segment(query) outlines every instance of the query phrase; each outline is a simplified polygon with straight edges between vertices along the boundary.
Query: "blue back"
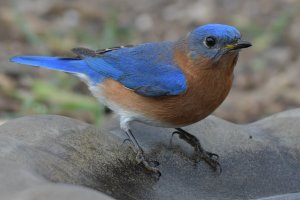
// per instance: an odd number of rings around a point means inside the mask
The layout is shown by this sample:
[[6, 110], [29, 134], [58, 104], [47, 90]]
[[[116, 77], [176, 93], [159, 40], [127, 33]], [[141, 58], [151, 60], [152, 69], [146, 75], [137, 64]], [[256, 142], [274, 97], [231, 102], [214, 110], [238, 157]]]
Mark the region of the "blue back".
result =
[[[173, 43], [169, 42], [163, 42], [159, 43], [149, 43], [143, 44], [130, 48], [123, 48], [106, 53], [100, 57], [116, 71], [111, 77], [126, 86], [145, 96], [178, 95], [186, 90], [186, 80], [184, 75], [180, 68], [173, 63]], [[89, 63], [95, 70], [103, 68], [101, 66], [97, 67]], [[99, 60], [100, 58], [86, 58], [89, 59]]]

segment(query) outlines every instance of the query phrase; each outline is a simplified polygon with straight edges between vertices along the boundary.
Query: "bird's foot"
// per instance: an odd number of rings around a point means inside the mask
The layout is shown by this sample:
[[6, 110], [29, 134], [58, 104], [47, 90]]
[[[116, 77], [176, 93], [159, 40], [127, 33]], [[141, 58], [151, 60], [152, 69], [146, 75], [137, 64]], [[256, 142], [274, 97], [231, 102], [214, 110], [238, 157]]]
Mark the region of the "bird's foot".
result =
[[[195, 148], [196, 162], [200, 161], [200, 159], [204, 160], [214, 171], [217, 171], [218, 168], [221, 174], [222, 170], [220, 163], [218, 162], [219, 156], [217, 154], [206, 151], [202, 149], [200, 150], [199, 151], [199, 147], [193, 147]], [[198, 150], [196, 150], [197, 148]]]
[[198, 138], [184, 130], [180, 128], [176, 128], [176, 131], [173, 132], [173, 136], [174, 134], [178, 134], [180, 139], [182, 139], [191, 145], [194, 149], [195, 161], [198, 162], [201, 160], [204, 160], [215, 172], [218, 168], [221, 174], [222, 170], [220, 163], [218, 162], [219, 157], [217, 154], [209, 152], [203, 149]]
[[144, 153], [142, 149], [135, 138], [130, 129], [126, 132], [129, 138], [129, 140], [132, 144], [132, 148], [133, 150], [136, 154], [136, 160], [139, 164], [141, 163], [148, 171], [152, 172], [158, 176], [159, 178], [161, 175], [161, 173], [157, 167], [159, 164], [159, 162], [157, 161], [151, 161], [146, 159], [144, 155]]
[[151, 172], [155, 173], [159, 178], [161, 175], [161, 173], [157, 167], [160, 164], [158, 163], [160, 162], [156, 161], [147, 160], [144, 155], [143, 151], [139, 150], [137, 151], [136, 160], [137, 162], [142, 164], [145, 168]]

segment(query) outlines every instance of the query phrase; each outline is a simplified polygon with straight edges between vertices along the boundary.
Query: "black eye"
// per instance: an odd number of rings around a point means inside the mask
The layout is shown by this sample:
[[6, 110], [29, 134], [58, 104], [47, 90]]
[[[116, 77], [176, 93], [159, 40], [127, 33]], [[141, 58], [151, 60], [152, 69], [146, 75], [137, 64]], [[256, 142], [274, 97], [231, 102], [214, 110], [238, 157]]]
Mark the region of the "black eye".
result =
[[209, 37], [206, 37], [204, 42], [205, 44], [208, 48], [213, 48], [211, 47], [215, 46], [216, 42], [216, 38], [212, 36], [207, 36]]

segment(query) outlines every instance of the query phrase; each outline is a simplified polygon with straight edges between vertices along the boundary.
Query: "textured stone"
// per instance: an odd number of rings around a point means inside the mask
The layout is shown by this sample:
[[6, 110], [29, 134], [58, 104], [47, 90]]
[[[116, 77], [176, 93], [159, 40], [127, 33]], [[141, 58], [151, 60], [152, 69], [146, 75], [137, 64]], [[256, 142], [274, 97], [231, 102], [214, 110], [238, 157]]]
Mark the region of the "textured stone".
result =
[[151, 175], [135, 162], [135, 155], [124, 140], [127, 136], [119, 130], [117, 121], [112, 119], [105, 121], [101, 131], [95, 127], [76, 120], [60, 116], [45, 116], [25, 117], [10, 121], [0, 126], [0, 199], [109, 199], [105, 194], [117, 199], [254, 199], [265, 197], [268, 199], [296, 199], [300, 197], [300, 110], [294, 110], [275, 115], [254, 123], [246, 125], [238, 125], [230, 123], [215, 117], [210, 117], [196, 124], [184, 128], [199, 138], [206, 149], [219, 154], [223, 173], [213, 172], [203, 161], [195, 165], [192, 160], [193, 149], [175, 135], [171, 137], [173, 130], [146, 126], [138, 123], [134, 124], [132, 129], [136, 138], [144, 149], [147, 157], [159, 161], [162, 176], [158, 179]]

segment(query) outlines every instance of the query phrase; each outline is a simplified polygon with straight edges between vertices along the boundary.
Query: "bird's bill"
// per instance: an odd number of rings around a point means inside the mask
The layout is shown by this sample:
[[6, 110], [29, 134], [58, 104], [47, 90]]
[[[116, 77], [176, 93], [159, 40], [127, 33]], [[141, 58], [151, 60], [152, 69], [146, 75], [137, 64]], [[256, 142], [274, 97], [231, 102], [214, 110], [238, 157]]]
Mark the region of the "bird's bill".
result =
[[250, 42], [242, 40], [238, 40], [237, 43], [231, 44], [226, 45], [225, 48], [225, 49], [230, 50], [237, 50], [239, 49], [251, 47], [252, 45]]

